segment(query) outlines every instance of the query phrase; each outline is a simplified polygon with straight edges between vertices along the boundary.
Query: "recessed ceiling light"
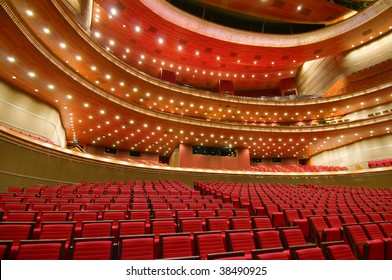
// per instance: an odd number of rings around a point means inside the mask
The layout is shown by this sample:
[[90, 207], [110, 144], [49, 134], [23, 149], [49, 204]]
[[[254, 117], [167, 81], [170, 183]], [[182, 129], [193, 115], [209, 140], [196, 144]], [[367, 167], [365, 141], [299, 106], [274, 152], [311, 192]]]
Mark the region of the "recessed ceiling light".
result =
[[58, 45], [62, 48], [66, 48], [66, 44], [62, 42]]
[[32, 10], [26, 10], [26, 14], [29, 16], [33, 16], [34, 14]]
[[67, 95], [67, 97], [66, 95], [67, 99], [72, 99], [72, 95]]
[[33, 72], [28, 72], [28, 74], [30, 77], [34, 77], [37, 75]]
[[110, 13], [115, 16], [116, 14], [117, 16], [117, 10], [115, 8], [111, 8]]
[[7, 57], [7, 60], [10, 62], [15, 62], [15, 58], [13, 57]]
[[44, 29], [43, 27], [43, 32], [47, 34], [50, 34], [50, 29], [45, 27]]
[[158, 41], [159, 44], [163, 44], [164, 41], [163, 38], [159, 38]]
[[54, 85], [50, 84], [48, 86], [49, 89], [54, 89]]
[[82, 57], [78, 55], [77, 54], [76, 59], [79, 61], [83, 60], [82, 59]]

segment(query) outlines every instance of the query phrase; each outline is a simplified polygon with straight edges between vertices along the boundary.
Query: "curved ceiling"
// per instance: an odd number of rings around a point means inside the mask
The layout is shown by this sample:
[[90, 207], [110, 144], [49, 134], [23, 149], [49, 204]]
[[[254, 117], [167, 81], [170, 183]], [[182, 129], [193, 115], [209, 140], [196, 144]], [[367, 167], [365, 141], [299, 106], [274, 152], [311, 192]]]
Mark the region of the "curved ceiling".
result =
[[[232, 98], [185, 88], [163, 82], [155, 78], [163, 59], [181, 61], [174, 53], [178, 51], [170, 48], [163, 44], [161, 53], [156, 52], [162, 30], [166, 32], [166, 41], [177, 47], [179, 36], [183, 32], [193, 40], [183, 46], [208, 46], [215, 43], [219, 50], [225, 50], [229, 46], [250, 54], [247, 46], [214, 39], [208, 40], [203, 36], [175, 25], [157, 16], [138, 1], [130, 11], [135, 18], [124, 27], [122, 20], [110, 18], [111, 10], [100, 9], [99, 31], [93, 26], [92, 34], [87, 34], [71, 19], [67, 17], [67, 10], [60, 0], [27, 2], [19, 1], [3, 1], [0, 17], [2, 36], [0, 42], [0, 59], [4, 66], [0, 71], [1, 78], [9, 83], [50, 104], [60, 111], [68, 140], [78, 139], [80, 143], [162, 154], [169, 154], [181, 143], [227, 147], [231, 146], [249, 148], [252, 157], [308, 157], [326, 150], [342, 146], [359, 140], [387, 134], [392, 123], [389, 115], [339, 125], [309, 126], [302, 127], [292, 126], [296, 122], [317, 120], [339, 117], [345, 114], [391, 102], [392, 98], [388, 87], [382, 90], [310, 101], [270, 102], [259, 100]], [[370, 22], [375, 30], [391, 25], [391, 19], [382, 14]], [[342, 37], [342, 45], [348, 45], [360, 37], [355, 37], [364, 27], [357, 27], [349, 37]], [[206, 62], [205, 69], [213, 73], [211, 81], [216, 77], [216, 59]], [[313, 46], [304, 45], [296, 49], [308, 52], [300, 55], [305, 59], [312, 57]], [[183, 55], [192, 66], [201, 62], [188, 52]], [[271, 56], [280, 57], [277, 53], [286, 51], [271, 47]], [[200, 57], [214, 58], [214, 50], [210, 54], [204, 50]], [[245, 72], [244, 84], [252, 80], [249, 76], [251, 72]], [[196, 84], [201, 87], [206, 77], [201, 76]], [[284, 63], [277, 62], [278, 66], [285, 70]], [[111, 36], [116, 39], [114, 44], [110, 44]], [[269, 69], [265, 63], [261, 71]], [[178, 76], [188, 72], [186, 68]], [[130, 32], [119, 32], [123, 28]], [[142, 28], [137, 33], [136, 26]], [[139, 38], [132, 46], [134, 38]], [[122, 40], [130, 42], [122, 45]], [[141, 9], [146, 12], [140, 15]]]
[[250, 16], [258, 18], [262, 21], [274, 21], [292, 23], [315, 24], [327, 24], [327, 25], [339, 22], [349, 18], [357, 13], [357, 11], [338, 4], [333, 1], [319, 0], [298, 0], [294, 1], [274, 0], [261, 0], [257, 1], [251, 0], [212, 0], [186, 1], [186, 0], [182, 2], [200, 2], [212, 6], [239, 16]]
[[[280, 79], [295, 78], [298, 70], [304, 62], [344, 52], [359, 44], [370, 40], [370, 36], [375, 37], [389, 28], [389, 17], [390, 5], [385, 5], [385, 1], [378, 1], [372, 5], [379, 5], [378, 9], [370, 7], [351, 19], [314, 32], [292, 35], [282, 35], [260, 34], [227, 28], [208, 22], [177, 9], [165, 1], [135, 1], [131, 2], [112, 0], [95, 0], [94, 4], [92, 25], [91, 29], [98, 43], [123, 62], [155, 77], [159, 77], [161, 69], [176, 72], [176, 83], [217, 92], [219, 80], [232, 80], [236, 91], [257, 90], [261, 91], [267, 89], [278, 89]], [[292, 12], [298, 14], [291, 2], [286, 1], [279, 10], [284, 18]], [[314, 12], [323, 13], [325, 4], [317, 9], [312, 1], [306, 1]], [[259, 1], [246, 1], [244, 6], [249, 5], [265, 5]], [[219, 1], [222, 5], [229, 1]], [[325, 9], [332, 13], [333, 9]], [[307, 5], [303, 4], [303, 10]]]

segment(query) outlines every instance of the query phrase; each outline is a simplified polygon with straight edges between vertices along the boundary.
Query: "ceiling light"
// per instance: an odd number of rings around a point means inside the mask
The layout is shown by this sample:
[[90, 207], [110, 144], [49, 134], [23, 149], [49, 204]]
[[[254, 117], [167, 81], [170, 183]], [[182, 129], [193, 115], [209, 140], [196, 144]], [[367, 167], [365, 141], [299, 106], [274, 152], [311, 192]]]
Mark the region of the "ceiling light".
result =
[[26, 10], [26, 14], [29, 16], [33, 16], [34, 15], [33, 11], [29, 10]]
[[110, 13], [115, 16], [116, 14], [117, 16], [117, 10], [115, 8], [111, 8]]
[[141, 31], [141, 27], [139, 26], [135, 26], [135, 30], [136, 32], [140, 32]]
[[34, 77], [37, 75], [33, 72], [28, 72], [28, 74], [30, 77]]
[[159, 38], [158, 41], [159, 44], [163, 44], [164, 41], [163, 38]]
[[66, 44], [62, 42], [58, 45], [62, 48], [66, 48]]

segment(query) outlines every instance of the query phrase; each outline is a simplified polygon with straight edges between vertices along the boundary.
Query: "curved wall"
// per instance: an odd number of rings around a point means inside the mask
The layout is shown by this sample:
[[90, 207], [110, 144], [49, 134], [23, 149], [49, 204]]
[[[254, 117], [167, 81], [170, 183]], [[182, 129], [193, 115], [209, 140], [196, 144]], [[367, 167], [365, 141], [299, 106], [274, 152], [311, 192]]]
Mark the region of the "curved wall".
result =
[[0, 124], [16, 128], [23, 131], [51, 140], [56, 144], [62, 147], [66, 147], [66, 140], [65, 131], [62, 125], [61, 117], [58, 111], [54, 108], [40, 101], [35, 99], [16, 89], [0, 81]]
[[262, 173], [235, 171], [198, 170], [194, 169], [136, 165], [132, 165], [119, 161], [114, 162], [106, 159], [94, 157], [54, 147], [52, 149], [18, 140], [4, 132], [0, 131], [0, 149], [2, 153], [0, 160], [0, 191], [6, 191], [8, 186], [21, 185], [28, 187], [36, 184], [53, 185], [61, 183], [78, 183], [87, 181], [94, 182], [102, 181], [137, 180], [152, 180], [169, 179], [178, 180], [193, 187], [194, 181], [220, 181], [243, 182], [264, 182], [294, 184], [341, 185], [379, 187], [387, 187], [391, 185], [392, 168], [379, 168], [372, 170], [340, 171], [335, 172], [291, 173], [267, 172]]
[[392, 135], [385, 135], [387, 136], [378, 137], [370, 139], [360, 141], [343, 147], [328, 151], [324, 152], [312, 157], [309, 162], [312, 165], [332, 165], [345, 166], [351, 169], [359, 169], [368, 168], [368, 161], [381, 159], [392, 158]]
[[297, 84], [298, 92], [303, 93], [313, 94], [321, 96], [340, 79], [353, 73], [373, 66], [392, 58], [392, 33], [390, 33], [377, 40], [374, 40], [362, 47], [355, 48], [352, 51], [340, 56], [331, 56], [318, 59], [304, 63], [297, 73]]

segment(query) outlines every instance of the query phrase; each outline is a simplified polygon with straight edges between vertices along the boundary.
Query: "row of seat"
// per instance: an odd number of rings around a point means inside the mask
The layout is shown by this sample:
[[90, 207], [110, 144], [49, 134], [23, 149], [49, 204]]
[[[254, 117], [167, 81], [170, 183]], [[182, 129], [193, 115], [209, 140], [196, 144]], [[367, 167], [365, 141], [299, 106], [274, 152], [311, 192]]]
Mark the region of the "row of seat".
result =
[[370, 161], [368, 162], [368, 166], [369, 168], [386, 167], [392, 166], [392, 158], [388, 158], [390, 159], [384, 159], [380, 160]]
[[31, 139], [37, 140], [43, 143], [47, 143], [52, 145], [56, 145], [53, 141], [47, 138], [34, 134], [21, 130], [15, 127], [8, 126], [2, 125], [5, 128], [13, 131]]
[[92, 194], [99, 195], [106, 194], [115, 195], [120, 194], [137, 195], [141, 194], [152, 195], [158, 194], [165, 195], [169, 194], [174, 195], [191, 195], [195, 191], [188, 186], [178, 181], [171, 180], [145, 181], [138, 180], [134, 181], [121, 181], [113, 182], [115, 181], [99, 182], [84, 182], [77, 184], [60, 184], [51, 186], [35, 185], [32, 187], [25, 188], [24, 186], [9, 186], [7, 191], [16, 195], [30, 193], [36, 194], [38, 196], [45, 194]]
[[[0, 240], [7, 240], [12, 239], [15, 247], [21, 239], [54, 239], [67, 238], [66, 249], [71, 244], [73, 238], [113, 237], [116, 243], [122, 236], [135, 235], [144, 235], [149, 232], [155, 236], [155, 243], [159, 242], [158, 237], [162, 234], [173, 234], [178, 232], [189, 233], [192, 241], [194, 233], [209, 232], [216, 232], [223, 233], [222, 239], [228, 231], [245, 231], [250, 233], [268, 231], [281, 231], [285, 229], [296, 229], [297, 235], [301, 237], [301, 246], [308, 243], [302, 228], [297, 226], [273, 228], [268, 217], [252, 217], [251, 221], [246, 217], [233, 217], [229, 218], [230, 227], [225, 217], [207, 217], [205, 229], [200, 218], [181, 218], [178, 225], [174, 219], [152, 219], [149, 223], [145, 220], [121, 220], [117, 221], [105, 220], [80, 220], [69, 222], [43, 222], [38, 229], [34, 223], [24, 222], [0, 222]], [[343, 224], [331, 218], [330, 220], [319, 216], [311, 216], [307, 218], [311, 226], [311, 244], [322, 247], [324, 242], [336, 242], [350, 244], [359, 259], [365, 258], [376, 259], [392, 259], [392, 223], [387, 221], [375, 223], [351, 224]], [[362, 229], [362, 233], [358, 234], [358, 229]], [[331, 221], [327, 226], [326, 220]], [[358, 247], [360, 243], [363, 247]]]
[[341, 242], [329, 243], [319, 247], [315, 244], [310, 244], [305, 241], [301, 231], [295, 227], [276, 229], [235, 230], [198, 232], [190, 233], [165, 233], [130, 235], [120, 235], [117, 241], [111, 236], [73, 238], [72, 234], [75, 224], [71, 222], [64, 223], [45, 223], [42, 231], [38, 240], [27, 240], [32, 230], [32, 225], [28, 223], [0, 223], [1, 232], [5, 231], [14, 238], [13, 243], [9, 241], [0, 241], [0, 254], [3, 259], [59, 259], [63, 258], [78, 259], [111, 259], [115, 258], [122, 259], [185, 259], [325, 259], [327, 255], [332, 259], [356, 259], [349, 247]]
[[254, 165], [250, 167], [252, 171], [261, 172], [318, 172], [339, 171], [343, 171], [348, 170], [347, 167], [343, 166], [319, 166], [297, 165]]

